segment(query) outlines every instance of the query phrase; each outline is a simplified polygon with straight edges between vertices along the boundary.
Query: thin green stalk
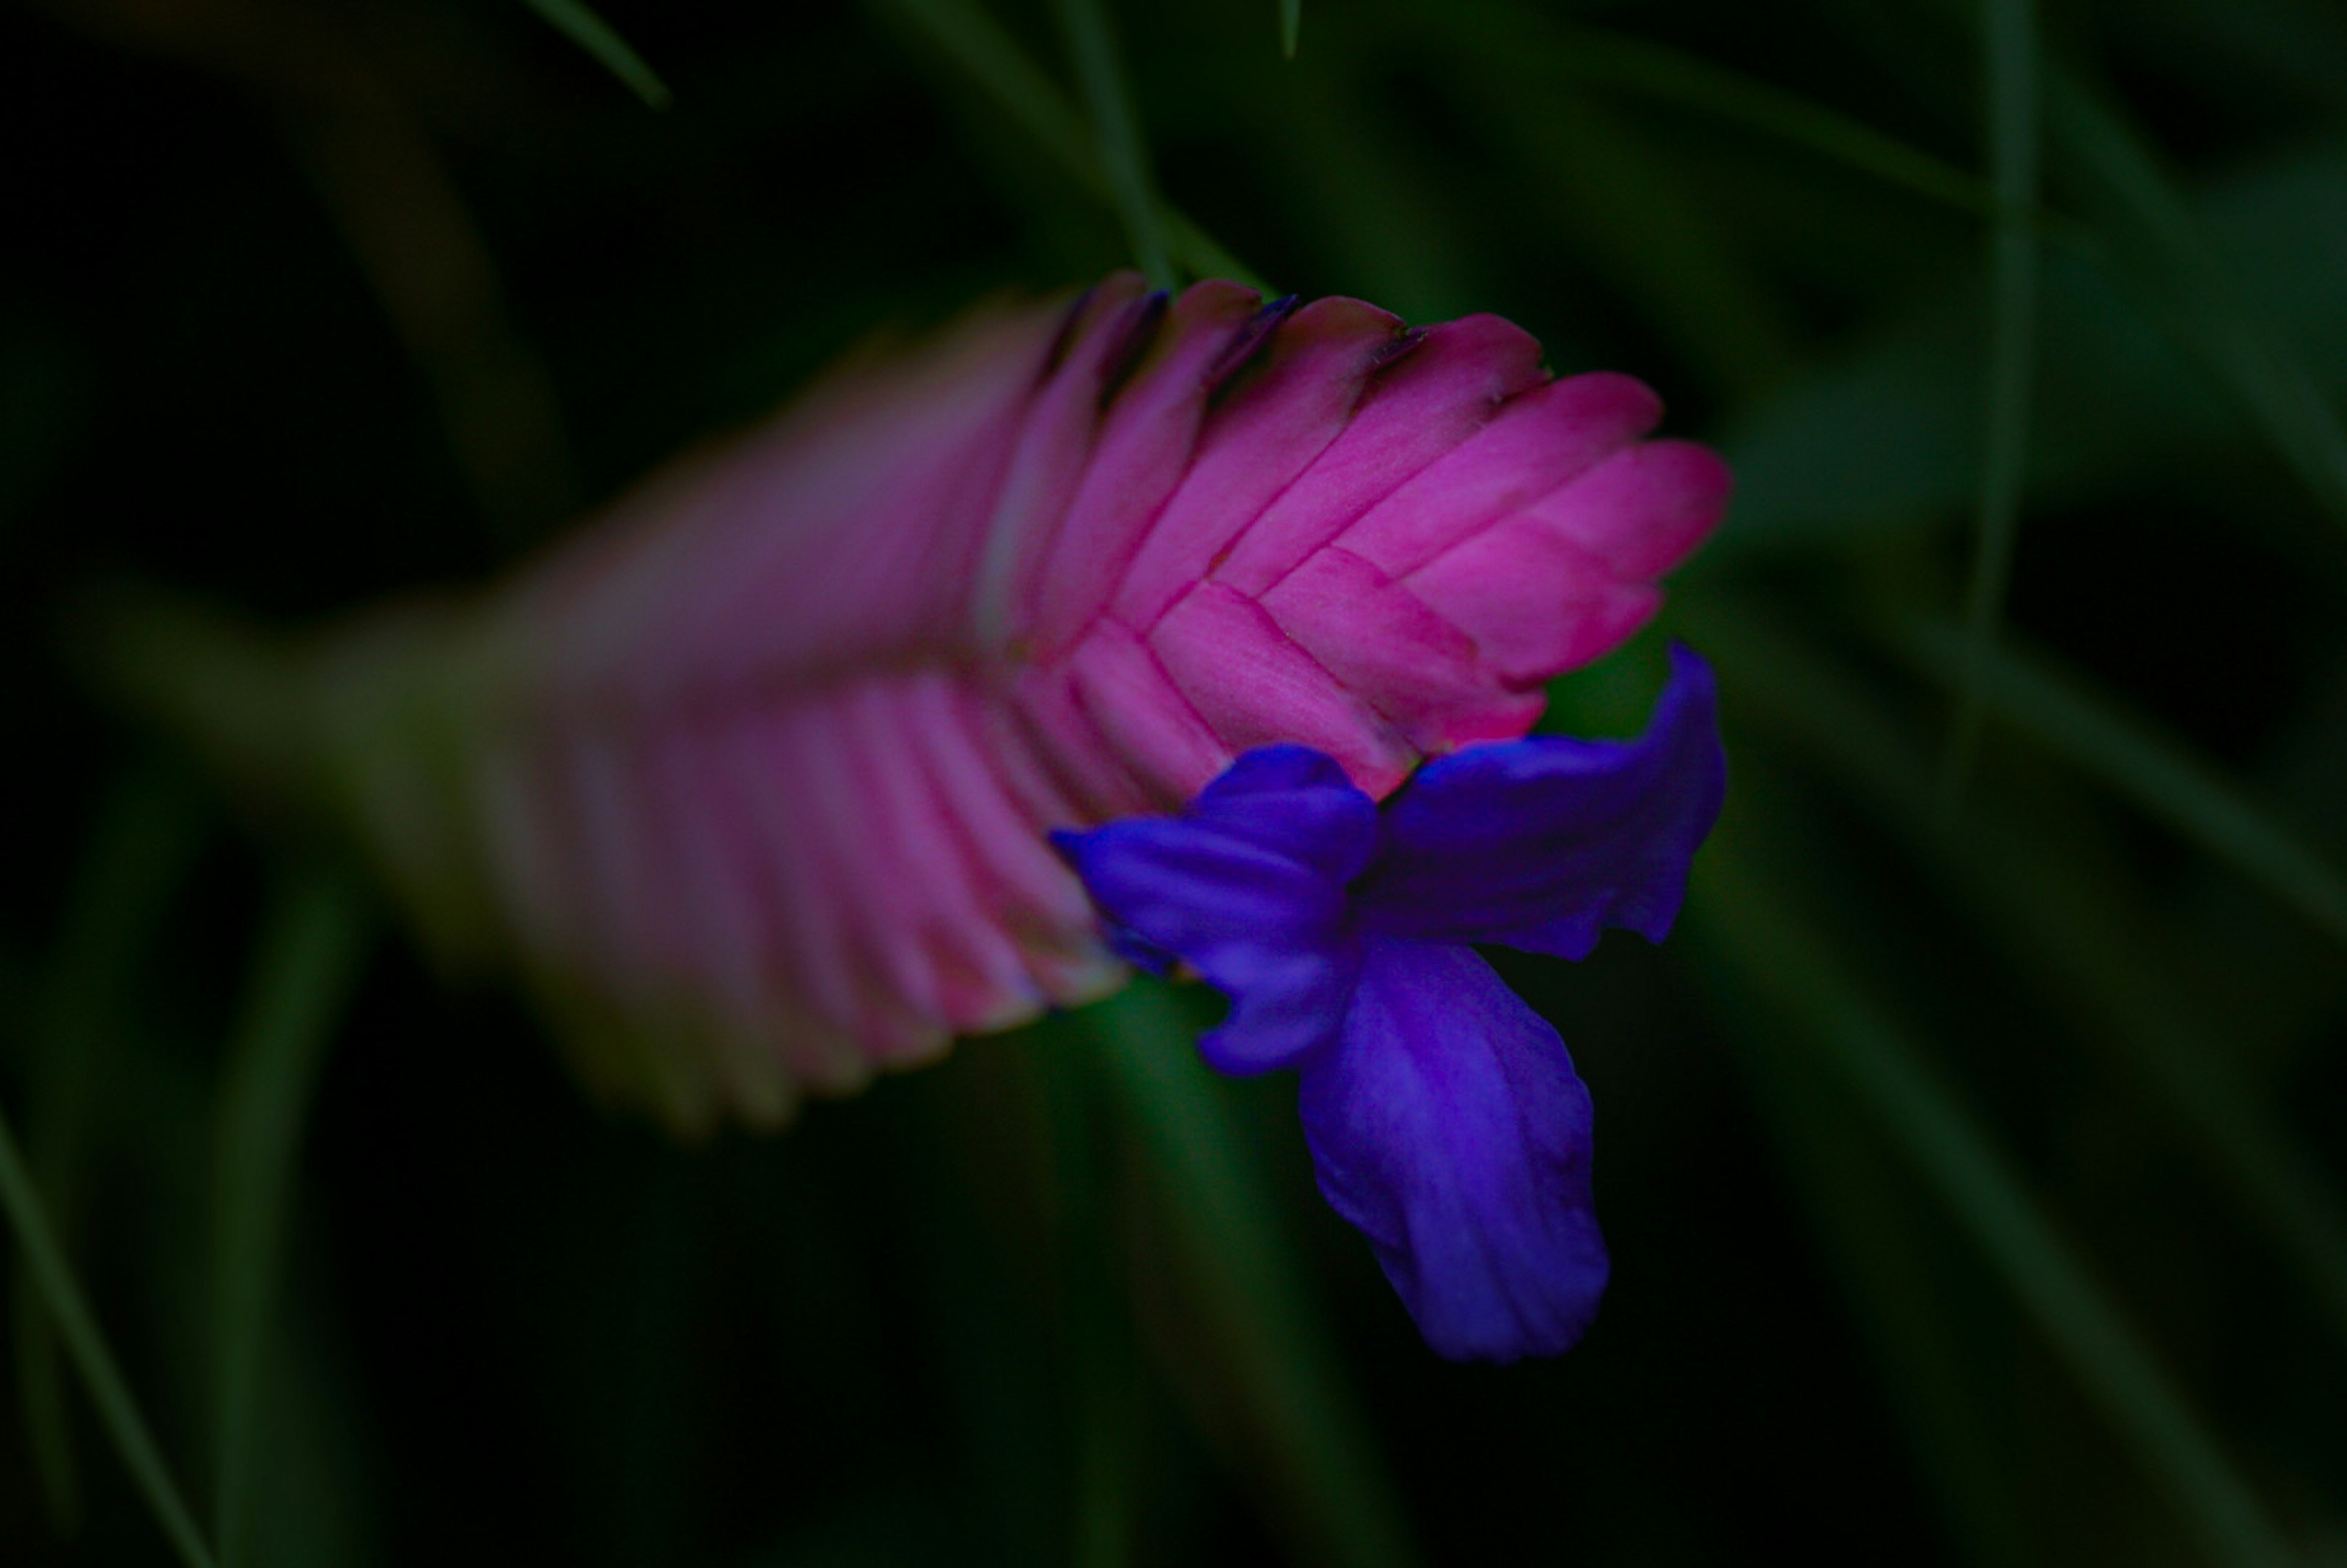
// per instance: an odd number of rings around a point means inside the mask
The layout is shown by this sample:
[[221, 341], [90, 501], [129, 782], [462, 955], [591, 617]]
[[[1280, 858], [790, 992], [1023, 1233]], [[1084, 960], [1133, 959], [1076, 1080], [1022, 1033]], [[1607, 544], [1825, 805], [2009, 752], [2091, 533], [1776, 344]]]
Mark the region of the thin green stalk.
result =
[[1119, 1568], [1131, 1560], [1134, 1522], [1136, 1368], [1131, 1320], [1119, 1307], [1114, 1281], [1116, 1171], [1112, 1140], [1103, 1137], [1105, 1105], [1092, 1089], [1080, 1030], [1043, 1055], [1044, 1081], [1055, 1166], [1056, 1235], [1075, 1392], [1071, 1559], [1077, 1568]]
[[219, 1111], [214, 1179], [216, 1239], [214, 1332], [219, 1383], [217, 1536], [223, 1568], [243, 1562], [252, 1471], [253, 1427], [282, 1246], [302, 1128], [314, 1084], [364, 956], [369, 911], [357, 885], [338, 867], [315, 864], [292, 876], [276, 890], [261, 934], [240, 1020], [231, 1043]]
[[1279, 0], [1278, 7], [1283, 55], [1284, 58], [1293, 60], [1296, 55], [1300, 32], [1302, 0]]
[[1076, 75], [1112, 192], [1141, 269], [1155, 288], [1170, 289], [1177, 282], [1163, 228], [1143, 138], [1101, 0], [1058, 0]]
[[1929, 1067], [1911, 1040], [1875, 1008], [1776, 887], [1743, 865], [1737, 844], [1715, 840], [1697, 865], [1698, 906], [1706, 929], [1756, 992], [1769, 996], [1805, 1025], [1799, 1037], [1819, 1050], [1983, 1251], [2115, 1429], [2217, 1560], [2236, 1568], [2282, 1568], [2298, 1561], [2285, 1537], [2120, 1313], [2032, 1198], [2019, 1174]]
[[671, 92], [640, 55], [582, 0], [524, 0], [530, 9], [600, 64], [638, 96], [649, 108], [664, 109], [673, 101]]
[[1942, 814], [1952, 815], [1973, 764], [1982, 731], [1983, 694], [2009, 581], [2024, 481], [2037, 303], [2038, 241], [2029, 217], [2037, 206], [2041, 131], [2041, 74], [2034, 0], [1983, 0], [1988, 138], [1997, 217], [1992, 238], [1992, 292], [1985, 433], [1973, 571], [1966, 601], [1967, 656], [1949, 735], [1941, 787]]
[[[874, 0], [913, 27], [1020, 128], [1067, 175], [1093, 196], [1112, 201], [1116, 197], [1100, 150], [1081, 115], [1051, 81], [972, 0]], [[1160, 203], [1157, 219], [1176, 259], [1194, 275], [1228, 279], [1269, 293], [1267, 285], [1176, 207]]]
[[2075, 80], [2056, 76], [2048, 99], [2058, 139], [2116, 200], [2121, 215], [2147, 241], [2159, 264], [2153, 276], [2179, 313], [2182, 333], [2205, 358], [2335, 521], [2347, 522], [2347, 425], [2298, 355], [2284, 343], [2211, 245], [2186, 200], [2162, 169], [2139, 131]]
[[1672, 46], [1601, 27], [1554, 21], [1521, 5], [1482, 0], [1456, 0], [1446, 34], [1511, 70], [1533, 62], [1561, 80], [1620, 89], [1754, 130], [1946, 206], [1988, 216], [1999, 210], [1995, 191], [1975, 175], [1803, 96]]
[[1095, 1056], [1125, 1116], [1137, 1130], [1148, 1167], [1175, 1224], [1191, 1282], [1238, 1364], [1234, 1381], [1249, 1402], [1248, 1416], [1264, 1435], [1316, 1558], [1341, 1568], [1403, 1568], [1416, 1561], [1389, 1481], [1327, 1350], [1331, 1339], [1273, 1221], [1276, 1204], [1189, 1033], [1177, 1020], [1162, 989], [1140, 981], [1081, 1016], [1091, 1027]]
[[[1840, 1276], [1929, 1480], [1941, 1492], [1942, 1507], [1964, 1532], [1972, 1562], [2012, 1568], [2034, 1562], [2011, 1440], [1996, 1425], [1995, 1380], [1983, 1378], [1980, 1355], [1965, 1355], [1984, 1333], [2004, 1330], [2003, 1319], [1984, 1326], [1977, 1311], [1950, 1310], [1947, 1259], [1937, 1233], [1918, 1222], [1918, 1204], [1887, 1150], [1830, 1081], [1830, 1071], [1799, 1054], [1769, 1049], [1764, 1030], [1747, 1008], [1723, 1009], [1779, 1157], [1796, 1180], [1834, 1268]], [[1717, 966], [1707, 966], [1722, 986], [1731, 982]]]
[[0, 1114], [0, 1208], [5, 1208], [36, 1288], [50, 1313], [107, 1430], [138, 1489], [181, 1561], [192, 1568], [213, 1568], [214, 1559], [205, 1544], [76, 1280], [29, 1177], [5, 1114]]
[[[2037, 808], [2001, 811], [1983, 799], [1960, 844], [1942, 830], [1915, 747], [1829, 663], [1760, 617], [1712, 606], [1699, 617], [1703, 640], [1721, 651], [1737, 709], [1815, 753], [1865, 807], [1878, 815], [1972, 912], [1974, 925], [2075, 1028], [2077, 1037], [2096, 1042], [2166, 1114], [2239, 1208], [2323, 1306], [2332, 1328], [2347, 1343], [2347, 1199], [2306, 1141], [2259, 1098], [2233, 1061], [2209, 1044], [2221, 1031], [2178, 982], [2178, 972], [2126, 892], [2109, 890]], [[1952, 668], [1959, 644], [1955, 631], [1942, 630], [1942, 663]]]
[[[38, 1189], [48, 1194], [50, 1222], [61, 1254], [72, 1255], [75, 1211], [100, 1095], [127, 1025], [123, 1008], [168, 908], [200, 849], [210, 819], [195, 789], [172, 768], [149, 763], [133, 768], [109, 791], [77, 876], [31, 1021], [35, 1049], [26, 1067], [25, 1127], [27, 1163]], [[21, 1271], [11, 1281], [15, 1347], [29, 1442], [53, 1521], [61, 1534], [71, 1534], [78, 1521], [78, 1484], [55, 1330], [38, 1302], [33, 1278]]]
[[2347, 878], [2220, 774], [2152, 725], [2120, 710], [2112, 701], [2036, 659], [2008, 650], [1993, 650], [1978, 663], [1954, 630], [1942, 622], [1917, 619], [1896, 630], [1891, 639], [1938, 679], [1975, 682], [1980, 700], [1989, 711], [2136, 802], [2137, 805], [2342, 943], [2347, 943]]

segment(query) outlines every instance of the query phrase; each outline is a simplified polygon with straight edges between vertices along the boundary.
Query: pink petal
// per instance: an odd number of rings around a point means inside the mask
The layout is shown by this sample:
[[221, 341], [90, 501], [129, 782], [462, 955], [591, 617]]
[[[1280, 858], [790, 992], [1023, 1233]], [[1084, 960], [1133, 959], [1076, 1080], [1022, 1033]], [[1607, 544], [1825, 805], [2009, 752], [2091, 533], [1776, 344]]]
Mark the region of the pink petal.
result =
[[1644, 385], [1625, 376], [1598, 373], [1550, 383], [1521, 395], [1471, 437], [1398, 487], [1337, 536], [1346, 548], [1395, 576], [1405, 575], [1504, 516], [1582, 475], [1652, 427], [1660, 414], [1660, 404]]
[[1507, 399], [1541, 384], [1538, 343], [1519, 328], [1494, 316], [1472, 316], [1428, 329], [1408, 352], [1379, 374], [1346, 430], [1256, 521], [1213, 575], [1244, 594], [1258, 595], [1391, 492], [1489, 422]]
[[1235, 753], [1279, 741], [1299, 742], [1335, 758], [1362, 789], [1380, 797], [1397, 785], [1418, 759], [1417, 753], [1366, 702], [1286, 635], [1262, 606], [1218, 582], [1208, 581], [1179, 602], [1151, 632], [1150, 641], [1174, 682], [1219, 739]]
[[1110, 617], [1096, 623], [1068, 661], [1080, 702], [1105, 745], [1161, 792], [1152, 808], [1164, 813], [1176, 810], [1236, 757], [1236, 750], [1221, 739], [1175, 684], [1150, 646], [1121, 621]]
[[1332, 547], [1316, 553], [1261, 600], [1283, 630], [1347, 688], [1369, 694], [1376, 708], [1421, 753], [1436, 755], [1473, 741], [1515, 737], [1529, 729], [1543, 706], [1540, 697], [1510, 690], [1481, 659], [1473, 640], [1377, 568], [1345, 549]]
[[1124, 578], [1116, 603], [1117, 613], [1132, 627], [1152, 626], [1183, 592], [1214, 569], [1217, 559], [1344, 430], [1372, 374], [1402, 333], [1399, 320], [1361, 302], [1338, 297], [1321, 300], [1296, 312], [1276, 328], [1260, 364], [1209, 417], [1196, 458]]
[[1175, 301], [1147, 356], [1132, 373], [1093, 447], [1081, 481], [1039, 566], [1029, 635], [1037, 656], [1048, 661], [1064, 651], [1110, 601], [1152, 523], [1188, 466], [1212, 386], [1208, 374], [1247, 324], [1261, 302], [1255, 292], [1228, 283], [1202, 283]]

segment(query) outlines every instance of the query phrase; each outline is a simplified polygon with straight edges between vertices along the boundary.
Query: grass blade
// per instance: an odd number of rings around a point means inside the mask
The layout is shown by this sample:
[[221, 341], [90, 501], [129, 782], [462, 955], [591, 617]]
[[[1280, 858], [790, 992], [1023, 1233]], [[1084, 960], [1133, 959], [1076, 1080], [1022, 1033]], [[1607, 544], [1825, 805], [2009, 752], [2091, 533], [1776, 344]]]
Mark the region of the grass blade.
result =
[[[2331, 1328], [2347, 1345], [2347, 1199], [2305, 1140], [2260, 1100], [2233, 1061], [2207, 1043], [2222, 1036], [2209, 1008], [2183, 991], [2176, 966], [2141, 916], [2144, 901], [2106, 886], [2078, 857], [2064, 826], [2037, 806], [2001, 813], [1993, 801], [1979, 801], [1961, 843], [1944, 832], [1916, 750], [1826, 661], [1757, 617], [1704, 615], [1702, 637], [1723, 650], [1737, 703], [1817, 755], [1946, 883], [1983, 937], [2002, 948], [2014, 969], [2034, 979], [2053, 1009], [2069, 1015], [2079, 1036], [2100, 1044], [2161, 1108], [2257, 1229], [2323, 1305]], [[1962, 647], [1955, 631], [1940, 630], [1942, 663], [1952, 670]]]
[[1601, 27], [1554, 21], [1519, 5], [1474, 0], [1452, 7], [1447, 30], [1497, 66], [1512, 70], [1532, 66], [1560, 80], [1616, 89], [1703, 114], [1770, 137], [1941, 204], [1984, 215], [1999, 210], [1994, 190], [1973, 174], [1801, 95], [1671, 46]]
[[1973, 569], [1966, 603], [1967, 657], [1951, 725], [1942, 783], [1942, 812], [1952, 816], [1972, 766], [1980, 735], [1987, 667], [1994, 654], [2019, 523], [2029, 431], [2029, 400], [2034, 358], [2038, 247], [2029, 216], [2037, 206], [2040, 155], [2041, 74], [2034, 0], [1983, 0], [1987, 126], [1997, 214], [1992, 241], [1990, 333], [1985, 433]]
[[1450, 95], [1463, 112], [1482, 121], [1493, 153], [1522, 159], [1542, 206], [1554, 212], [1577, 254], [1643, 315], [1649, 326], [1725, 396], [1748, 396], [1778, 381], [1797, 360], [1797, 328], [1706, 202], [1689, 189], [1679, 169], [1597, 94], [1560, 88], [1538, 49], [1458, 51], [1447, 58]]
[[5, 1208], [35, 1287], [47, 1309], [127, 1469], [180, 1560], [191, 1568], [213, 1568], [214, 1559], [204, 1542], [75, 1278], [28, 1175], [15, 1136], [4, 1114], [0, 1112], [0, 1208]]
[[1992, 648], [1984, 663], [1973, 664], [1977, 652], [1945, 624], [1918, 619], [1896, 636], [1903, 650], [1939, 679], [1975, 681], [1986, 709], [2129, 798], [2143, 809], [2342, 943], [2347, 943], [2347, 878], [2215, 771], [2147, 722], [2126, 713], [2109, 699], [2037, 659]]
[[364, 896], [341, 869], [314, 865], [293, 875], [278, 888], [264, 919], [240, 1020], [231, 1043], [219, 1112], [214, 1185], [216, 1260], [214, 1338], [219, 1378], [217, 1539], [223, 1565], [243, 1561], [252, 1466], [253, 1430], [282, 1242], [306, 1111], [318, 1073], [364, 958], [368, 919]]
[[[1112, 201], [1119, 200], [1107, 167], [1081, 114], [1007, 34], [970, 0], [875, 0], [912, 26], [1033, 140], [1061, 170], [1094, 196]], [[1172, 256], [1194, 275], [1228, 279], [1270, 293], [1266, 284], [1177, 208], [1160, 202], [1155, 218]]]
[[2050, 85], [2049, 104], [2062, 142], [2116, 200], [2122, 214], [2160, 258], [2157, 280], [2179, 313], [2181, 331], [2221, 377], [2318, 500], [2339, 521], [2347, 522], [2347, 426], [2304, 366], [2275, 333], [2208, 241], [2198, 222], [2139, 134], [2115, 111], [2075, 82], [2057, 76]]
[[1279, 17], [1284, 59], [1294, 60], [1297, 51], [1301, 20], [1301, 0], [1279, 0]]
[[1155, 288], [1169, 289], [1176, 282], [1161, 222], [1145, 145], [1101, 0], [1060, 0], [1059, 10], [1108, 182], [1140, 268]]
[[582, 0], [524, 0], [531, 10], [600, 64], [653, 109], [666, 109], [673, 99], [670, 90], [639, 54]]
[[1823, 938], [1807, 927], [1771, 886], [1743, 866], [1736, 843], [1715, 840], [1697, 865], [1696, 886], [1704, 927], [1755, 992], [1768, 996], [1805, 1025], [1800, 1036], [1819, 1050], [1973, 1238], [2125, 1441], [2218, 1560], [2237, 1568], [2280, 1568], [2297, 1560], [2280, 1532], [2116, 1307], [2069, 1248], [1993, 1143], [1927, 1067], [1912, 1043], [1870, 1003], [1833, 958]]
[[[1993, 1370], [1977, 1349], [1982, 1332], [1978, 1310], [1951, 1311], [1946, 1289], [1952, 1253], [1918, 1209], [1923, 1200], [1820, 1068], [1799, 1054], [1771, 1049], [1749, 1010], [1738, 1008], [1729, 1021], [1778, 1156], [1788, 1167], [1852, 1305], [1926, 1475], [1967, 1542], [1971, 1562], [2012, 1568], [2035, 1561], [2009, 1436], [1998, 1427]], [[2000, 1344], [2009, 1328], [2000, 1320], [1993, 1328]], [[1731, 985], [1723, 972], [1711, 977], [1715, 986]]]
[[1318, 1559], [1344, 1568], [1398, 1568], [1416, 1561], [1387, 1479], [1326, 1348], [1332, 1342], [1270, 1216], [1276, 1209], [1212, 1077], [1161, 987], [1140, 981], [1081, 1016], [1093, 1032], [1092, 1050], [1124, 1114], [1138, 1131], [1151, 1173], [1180, 1230], [1194, 1287], [1243, 1367], [1238, 1384], [1253, 1405], [1248, 1414], [1266, 1437]]
[[[91, 845], [81, 865], [32, 1019], [36, 1051], [26, 1069], [26, 1155], [33, 1181], [49, 1195], [49, 1218], [59, 1251], [70, 1259], [77, 1196], [98, 1096], [127, 1023], [121, 1009], [166, 912], [200, 848], [210, 821], [195, 791], [171, 769], [149, 764], [134, 769], [114, 786], [100, 809]], [[29, 1442], [52, 1518], [61, 1534], [70, 1534], [78, 1522], [78, 1488], [55, 1331], [29, 1275], [19, 1271], [11, 1282], [15, 1348]]]

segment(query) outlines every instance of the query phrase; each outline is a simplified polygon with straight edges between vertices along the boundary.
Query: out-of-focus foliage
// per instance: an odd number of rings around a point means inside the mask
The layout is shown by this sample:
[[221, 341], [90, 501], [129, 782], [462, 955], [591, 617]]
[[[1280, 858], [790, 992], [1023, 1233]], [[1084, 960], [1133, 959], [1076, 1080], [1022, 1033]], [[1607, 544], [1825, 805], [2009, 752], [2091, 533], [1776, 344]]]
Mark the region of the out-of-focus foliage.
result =
[[[2347, 1560], [2347, 18], [2313, 0], [1649, 3], [905, 0], [777, 8], [445, 0], [56, 0], [0, 15], [10, 154], [0, 165], [0, 631], [20, 803], [0, 905], [0, 1182], [19, 1235], [36, 1191], [52, 1250], [14, 1252], [0, 1405], [0, 1560], [107, 1561], [189, 1561], [780, 1564], [1845, 1561], [2180, 1563]], [[1428, 1357], [1361, 1246], [1314, 1194], [1282, 1081], [1216, 1081], [1186, 1050], [1200, 998], [1145, 989], [806, 1114], [788, 1134], [683, 1150], [585, 1106], [509, 999], [450, 993], [368, 915], [330, 839], [213, 791], [95, 699], [73, 663], [86, 590], [128, 576], [289, 624], [497, 569], [680, 446], [757, 414], [866, 334], [934, 323], [987, 290], [1046, 291], [1133, 261], [1184, 273], [1245, 271], [1285, 291], [1358, 293], [1420, 320], [1493, 309], [1539, 333], [1558, 369], [1631, 369], [1740, 468], [1738, 507], [1654, 635], [1558, 690], [1554, 725], [1620, 733], [1641, 716], [1676, 633], [1721, 672], [1734, 776], [1729, 814], [1672, 944], [1506, 968], [1572, 1042], [1600, 1107], [1599, 1198], [1617, 1271], [1599, 1327], [1564, 1360], [1494, 1373]]]

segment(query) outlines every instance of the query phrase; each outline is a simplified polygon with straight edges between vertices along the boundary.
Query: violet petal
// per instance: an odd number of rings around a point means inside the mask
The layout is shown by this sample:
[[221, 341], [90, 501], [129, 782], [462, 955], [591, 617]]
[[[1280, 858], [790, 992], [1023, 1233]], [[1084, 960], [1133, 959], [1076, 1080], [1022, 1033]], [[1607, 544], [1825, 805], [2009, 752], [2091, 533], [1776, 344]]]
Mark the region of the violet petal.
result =
[[1576, 959], [1588, 956], [1603, 926], [1624, 927], [1657, 942], [1667, 933], [1684, 897], [1691, 858], [1717, 818], [1725, 793], [1725, 763], [1717, 734], [1716, 686], [1708, 665], [1685, 647], [1673, 647], [1673, 674], [1645, 735], [1630, 742], [1590, 742], [1542, 735], [1503, 744], [1468, 747], [1425, 765], [1387, 804], [1378, 863], [1354, 891], [1363, 929], [1418, 938], [1502, 944]]
[[1345, 916], [1345, 886], [1366, 861], [1376, 841], [1376, 809], [1325, 756], [1289, 745], [1252, 752], [1214, 781], [1182, 817], [1129, 819], [1090, 833], [1054, 835], [1129, 952], [1176, 954], [1234, 1001], [1230, 1018], [1199, 1042], [1208, 1062], [1225, 1072], [1249, 1073], [1297, 1064], [1333, 1040], [1352, 984], [1356, 958]]
[[1561, 1039], [1468, 947], [1374, 938], [1365, 939], [1355, 996], [1337, 1049], [1306, 1066], [1299, 1102], [1322, 1193], [1336, 1210], [1362, 1232], [1431, 1348], [1451, 1359], [1500, 1361], [1563, 1352], [1580, 1338], [1593, 1318], [1610, 1268], [1590, 1198], [1591, 1103]]

